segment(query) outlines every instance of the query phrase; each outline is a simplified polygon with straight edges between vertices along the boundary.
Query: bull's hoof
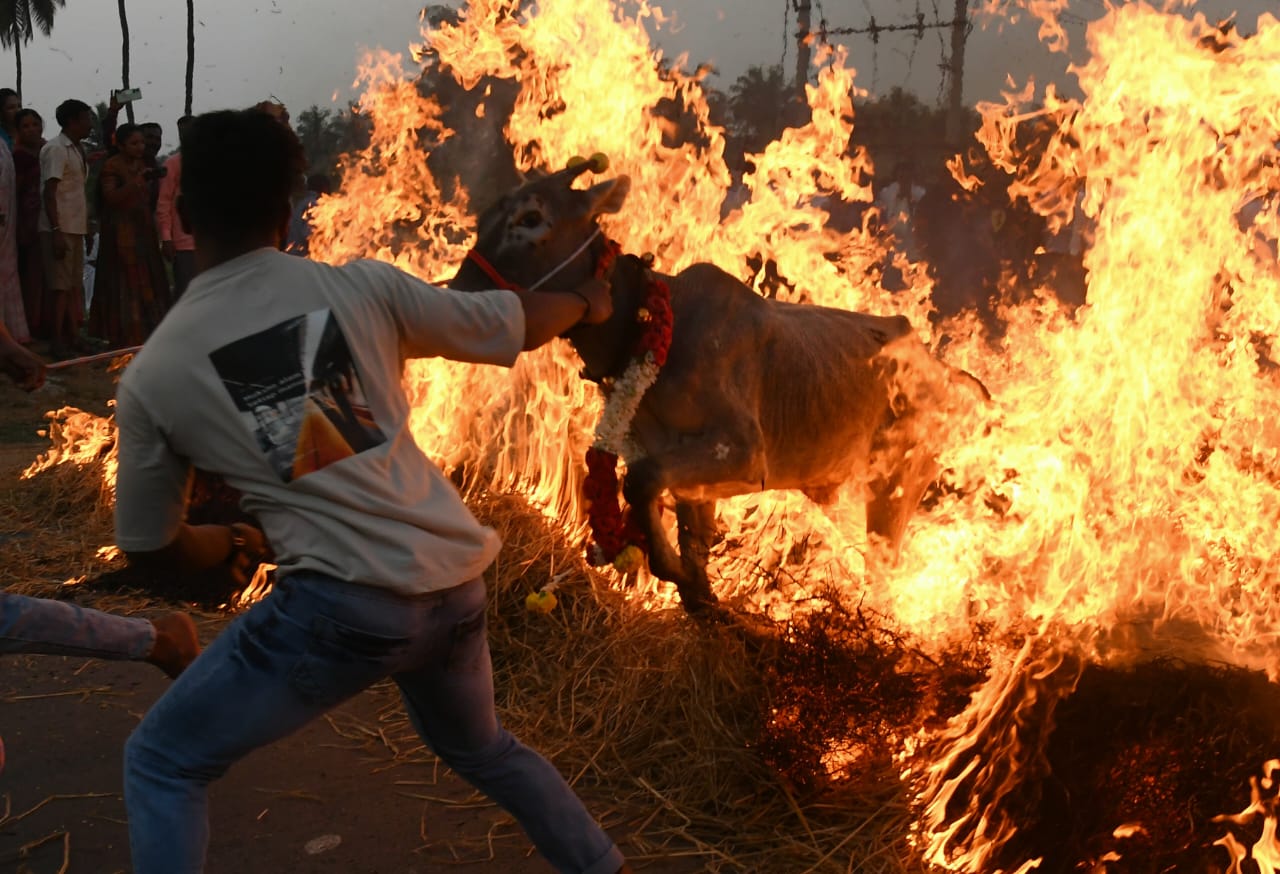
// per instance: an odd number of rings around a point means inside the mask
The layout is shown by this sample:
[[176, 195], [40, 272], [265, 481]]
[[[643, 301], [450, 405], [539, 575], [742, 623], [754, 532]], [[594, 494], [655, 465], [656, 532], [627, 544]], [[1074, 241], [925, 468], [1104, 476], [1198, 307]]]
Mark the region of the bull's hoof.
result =
[[724, 611], [715, 595], [710, 591], [709, 587], [705, 590], [692, 591], [690, 587], [677, 584], [682, 606], [689, 615], [698, 618], [703, 618], [717, 612]]

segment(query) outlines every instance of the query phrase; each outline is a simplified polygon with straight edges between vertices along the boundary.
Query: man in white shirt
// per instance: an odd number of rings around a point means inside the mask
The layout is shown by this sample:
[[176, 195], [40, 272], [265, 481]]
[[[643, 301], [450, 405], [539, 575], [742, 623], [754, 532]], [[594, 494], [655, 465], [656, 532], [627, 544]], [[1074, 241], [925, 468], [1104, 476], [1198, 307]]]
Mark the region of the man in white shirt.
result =
[[203, 870], [207, 840], [207, 785], [248, 752], [283, 737], [386, 676], [396, 680], [419, 734], [448, 765], [511, 812], [557, 871], [587, 874], [629, 871], [620, 853], [551, 764], [506, 732], [497, 721], [485, 621], [484, 571], [501, 547], [496, 533], [478, 524], [444, 474], [420, 452], [408, 427], [409, 405], [400, 383], [405, 358], [436, 356], [510, 366], [522, 349], [533, 349], [582, 321], [601, 322], [613, 312], [608, 285], [599, 279], [568, 292], [458, 292], [431, 286], [378, 261], [358, 261], [339, 268], [284, 254], [292, 187], [304, 164], [300, 143], [287, 126], [263, 111], [204, 114], [192, 122], [184, 148], [180, 209], [196, 240], [198, 274], [128, 368], [118, 389], [117, 542], [133, 560], [184, 571], [206, 568], [265, 550], [261, 537], [221, 526], [190, 526], [183, 522], [188, 475], [194, 466], [220, 475], [243, 494], [242, 506], [262, 523], [281, 571], [273, 591], [221, 634], [148, 713], [125, 747], [125, 793], [135, 874], [189, 874]]
[[83, 101], [71, 99], [59, 105], [55, 114], [62, 131], [43, 146], [40, 152], [42, 208], [38, 221], [44, 265], [46, 290], [51, 302], [51, 351], [54, 357], [65, 357], [81, 345], [79, 333], [83, 315], [83, 289], [84, 259], [89, 228], [86, 195], [87, 162], [80, 143], [92, 130], [93, 112]]

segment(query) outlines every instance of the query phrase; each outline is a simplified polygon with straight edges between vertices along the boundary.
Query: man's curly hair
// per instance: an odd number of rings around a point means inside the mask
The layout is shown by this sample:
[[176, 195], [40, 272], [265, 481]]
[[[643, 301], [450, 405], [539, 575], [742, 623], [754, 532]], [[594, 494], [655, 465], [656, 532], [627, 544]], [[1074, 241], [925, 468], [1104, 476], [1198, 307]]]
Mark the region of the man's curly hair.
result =
[[303, 147], [292, 130], [269, 114], [256, 109], [219, 111], [199, 115], [191, 122], [181, 147], [182, 160], [181, 193], [192, 230], [226, 243], [240, 243], [267, 235], [284, 224], [291, 210], [290, 199], [307, 167]]

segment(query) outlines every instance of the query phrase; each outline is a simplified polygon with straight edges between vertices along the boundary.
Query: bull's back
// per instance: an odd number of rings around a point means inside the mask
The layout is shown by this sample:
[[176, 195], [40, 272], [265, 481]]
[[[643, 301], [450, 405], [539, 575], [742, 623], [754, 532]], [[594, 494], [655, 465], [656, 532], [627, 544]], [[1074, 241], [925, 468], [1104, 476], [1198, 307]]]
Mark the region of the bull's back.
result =
[[766, 371], [760, 398], [760, 418], [765, 431], [770, 459], [770, 488], [825, 488], [864, 474], [874, 435], [889, 415], [886, 350], [897, 344], [914, 342], [909, 321], [903, 316], [884, 317], [825, 307], [771, 302], [771, 339], [765, 348]]
[[761, 426], [768, 463], [767, 488], [801, 488], [839, 483], [860, 472], [869, 453], [872, 437], [888, 412], [882, 351], [892, 344], [914, 341], [909, 321], [903, 316], [883, 317], [826, 307], [788, 303], [762, 298], [738, 280], [710, 265], [694, 265], [671, 280], [674, 323], [669, 379], [697, 387], [692, 393], [717, 392], [716, 399], [750, 407]]

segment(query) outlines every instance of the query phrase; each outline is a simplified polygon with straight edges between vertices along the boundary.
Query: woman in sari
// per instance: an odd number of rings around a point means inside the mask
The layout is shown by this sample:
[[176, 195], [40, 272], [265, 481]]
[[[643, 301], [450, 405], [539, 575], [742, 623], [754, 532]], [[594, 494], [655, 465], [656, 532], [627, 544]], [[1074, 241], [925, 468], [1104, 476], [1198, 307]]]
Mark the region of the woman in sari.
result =
[[34, 109], [24, 108], [16, 116], [16, 143], [13, 152], [17, 183], [17, 242], [18, 268], [26, 317], [30, 332], [34, 337], [45, 338], [47, 334], [43, 278], [43, 269], [38, 230], [38, 222], [41, 209], [41, 175], [39, 155], [44, 143], [42, 118]]
[[31, 340], [26, 319], [22, 293], [18, 273], [17, 236], [17, 182], [13, 157], [7, 145], [0, 141], [0, 319], [14, 340], [20, 343], [27, 343]]
[[107, 339], [114, 346], [141, 345], [160, 321], [170, 304], [167, 278], [161, 257], [157, 231], [150, 208], [150, 180], [144, 157], [144, 138], [138, 127], [127, 124], [116, 130], [116, 141], [119, 151], [102, 166], [99, 183], [99, 251], [89, 323], [90, 335]]

